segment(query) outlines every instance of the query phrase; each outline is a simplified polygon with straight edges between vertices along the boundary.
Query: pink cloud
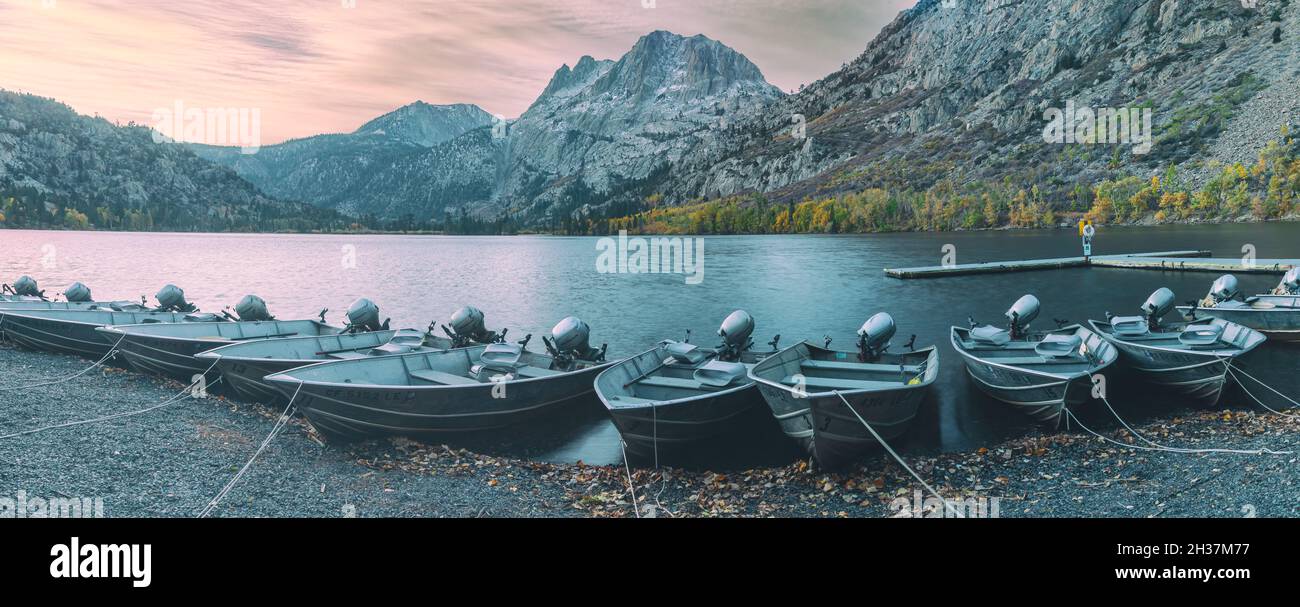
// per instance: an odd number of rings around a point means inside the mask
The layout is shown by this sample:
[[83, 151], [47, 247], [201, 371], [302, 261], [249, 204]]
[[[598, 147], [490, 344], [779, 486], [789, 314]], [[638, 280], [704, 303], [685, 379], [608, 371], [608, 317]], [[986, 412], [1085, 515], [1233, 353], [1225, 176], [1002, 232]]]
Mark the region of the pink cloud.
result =
[[244, 107], [261, 109], [264, 143], [325, 132], [350, 131], [374, 116], [418, 99], [431, 103], [475, 103], [494, 113], [513, 117], [527, 108], [560, 64], [574, 64], [582, 55], [617, 59], [643, 34], [662, 28], [685, 35], [704, 34], [734, 47], [756, 63], [771, 82], [787, 90], [822, 77], [859, 54], [879, 30], [915, 0], [355, 0], [355, 9], [340, 0], [186, 0], [57, 0], [47, 9], [40, 0], [0, 0], [0, 88], [26, 91], [59, 99], [86, 113], [96, 113], [113, 120], [149, 124], [153, 110], [181, 100], [189, 107]]

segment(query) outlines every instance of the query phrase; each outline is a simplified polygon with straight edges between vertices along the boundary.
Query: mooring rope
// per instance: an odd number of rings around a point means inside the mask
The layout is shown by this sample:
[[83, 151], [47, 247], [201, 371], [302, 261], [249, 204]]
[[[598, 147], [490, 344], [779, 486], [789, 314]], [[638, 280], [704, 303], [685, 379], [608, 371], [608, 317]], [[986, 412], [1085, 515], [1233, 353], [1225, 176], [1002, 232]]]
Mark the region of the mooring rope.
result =
[[635, 487], [630, 470], [624, 441], [620, 440], [620, 448], [621, 448], [627, 477], [629, 490], [631, 494], [635, 517], [639, 519], [641, 516], [639, 511], [639, 507], [635, 491]]
[[1140, 450], [1164, 452], [1192, 454], [1204, 453], [1202, 454], [1218, 453], [1248, 455], [1293, 455], [1292, 451], [1275, 451], [1271, 449], [1245, 450], [1211, 448], [1199, 449], [1170, 447], [1151, 441], [1128, 425], [1116, 412], [1106, 399], [1101, 398], [1113, 415], [1132, 435], [1151, 446], [1145, 446], [1138, 444], [1124, 443], [1103, 435], [1089, 428], [1068, 408], [1064, 409], [1069, 417], [1073, 419], [1080, 427], [1090, 434], [1121, 447]]
[[652, 415], [652, 430], [653, 438], [654, 460], [655, 470], [659, 469], [659, 457], [657, 437], [657, 415], [658, 403], [653, 403], [651, 407]]
[[1244, 393], [1253, 401], [1261, 407], [1274, 414], [1284, 417], [1294, 419], [1300, 419], [1300, 416], [1276, 410], [1269, 406], [1265, 403], [1246, 387], [1239, 377], [1234, 374], [1232, 376], [1234, 380]]
[[1247, 450], [1212, 448], [1189, 448], [1171, 447], [1154, 442], [1135, 430], [1121, 417], [1105, 397], [1101, 397], [1102, 401], [1115, 418], [1127, 430], [1135, 437], [1158, 450], [1181, 453], [1225, 453], [1251, 455], [1289, 455], [1293, 452], [1280, 452], [1265, 448], [1254, 450]]
[[299, 382], [298, 386], [282, 413], [267, 436], [262, 442], [252, 456], [222, 489], [198, 514], [198, 518], [205, 518], [215, 509], [218, 504], [250, 469], [253, 464], [269, 445], [288, 424], [293, 405], [304, 383]]
[[64, 383], [81, 376], [101, 366], [110, 358], [118, 352], [117, 348], [125, 337], [123, 334], [118, 340], [103, 357], [90, 366], [74, 374], [60, 378], [46, 378], [37, 383], [18, 386], [0, 386], [0, 392], [50, 386]]
[[[940, 500], [948, 511], [958, 518], [966, 518], [963, 514], [958, 511], [944, 498], [914, 471], [874, 429], [851, 405], [839, 391], [832, 391], [865, 427], [885, 450], [932, 495]], [[914, 513], [915, 517], [921, 513]]]
[[1300, 407], [1300, 403], [1275, 389], [1262, 381], [1236, 366], [1230, 364], [1227, 369], [1242, 390], [1262, 407], [1272, 412], [1282, 416], [1295, 418], [1300, 416], [1275, 410], [1264, 403], [1245, 387], [1244, 382], [1236, 375], [1239, 373], [1280, 397], [1289, 402], [1294, 406]]
[[[0, 436], [0, 440], [33, 434], [45, 431], [91, 424], [144, 414], [176, 403], [181, 401], [187, 393], [191, 392], [206, 376], [206, 373], [178, 393], [155, 405], [139, 410], [109, 415], [93, 419], [62, 423]], [[221, 382], [223, 378], [219, 378], [211, 384], [216, 385]]]

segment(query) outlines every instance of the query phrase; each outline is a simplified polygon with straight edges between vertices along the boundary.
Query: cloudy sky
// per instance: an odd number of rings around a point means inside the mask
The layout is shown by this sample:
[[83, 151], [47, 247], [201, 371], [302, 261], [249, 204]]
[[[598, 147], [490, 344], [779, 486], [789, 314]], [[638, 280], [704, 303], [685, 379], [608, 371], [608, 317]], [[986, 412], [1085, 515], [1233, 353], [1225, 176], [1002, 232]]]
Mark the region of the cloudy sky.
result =
[[149, 124], [155, 109], [172, 107], [257, 108], [261, 112], [263, 143], [326, 132], [348, 132], [371, 118], [418, 99], [431, 103], [475, 103], [495, 114], [513, 118], [526, 109], [561, 63], [572, 65], [583, 55], [617, 60], [643, 34], [661, 28], [685, 35], [704, 34], [739, 50], [757, 64], [771, 83], [789, 90], [822, 77], [858, 55], [881, 29], [914, 0], [0, 0], [0, 87], [56, 98], [83, 113]]

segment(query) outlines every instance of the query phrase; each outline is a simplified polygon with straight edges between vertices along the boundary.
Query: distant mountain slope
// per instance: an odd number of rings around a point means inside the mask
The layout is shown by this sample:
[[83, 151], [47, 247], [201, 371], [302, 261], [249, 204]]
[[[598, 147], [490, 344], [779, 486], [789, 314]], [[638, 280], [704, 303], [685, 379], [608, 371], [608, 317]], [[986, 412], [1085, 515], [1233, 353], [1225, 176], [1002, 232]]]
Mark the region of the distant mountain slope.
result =
[[478, 106], [470, 104], [430, 105], [420, 100], [370, 121], [355, 131], [355, 135], [377, 135], [411, 143], [424, 147], [430, 147], [455, 138], [471, 130], [492, 124], [495, 118]]
[[[1253, 10], [1236, 0], [1115, 0], [1095, 3], [1072, 0], [958, 0], [948, 9], [938, 0], [921, 0], [884, 29], [863, 54], [838, 71], [727, 130], [719, 130], [674, 166], [671, 176], [652, 186], [668, 205], [757, 192], [778, 203], [879, 187], [924, 191], [944, 179], [954, 185], [1011, 180], [1015, 188], [1036, 189], [1047, 205], [1085, 211], [1092, 202], [1091, 185], [1124, 175], [1155, 177], [1175, 165], [1179, 178], [1197, 186], [1219, 175], [1214, 163], [1251, 162], [1300, 115], [1300, 51], [1300, 2], [1261, 0]], [[1132, 145], [1056, 145], [1043, 141], [1044, 111], [1070, 103], [1097, 108], [1152, 108], [1154, 142], [1149, 154], [1135, 154]], [[808, 140], [795, 137], [794, 121], [804, 121]]]
[[[475, 105], [450, 105], [436, 106], [417, 101], [369, 122], [353, 133], [315, 136], [263, 147], [253, 154], [243, 154], [239, 148], [191, 145], [196, 154], [232, 168], [240, 175], [273, 196], [304, 201], [358, 215], [382, 209], [392, 203], [389, 190], [379, 189], [386, 180], [375, 176], [396, 165], [408, 164], [407, 157], [418, 156], [430, 148], [451, 140], [469, 131], [491, 125], [495, 118]], [[425, 180], [406, 175], [416, 187]]]
[[426, 117], [439, 106], [414, 105], [371, 122], [354, 134], [315, 137], [265, 147], [254, 155], [241, 155], [234, 149], [195, 148], [200, 154], [231, 167], [272, 195], [301, 199], [354, 214], [373, 214], [385, 218], [444, 218], [465, 212], [486, 219], [507, 215], [532, 223], [555, 222], [582, 205], [631, 190], [709, 138], [716, 126], [781, 97], [780, 91], [766, 82], [757, 66], [731, 48], [703, 36], [687, 37], [656, 31], [644, 37], [618, 62], [584, 57], [572, 67], [562, 66], [533, 105], [507, 128], [492, 129], [491, 118], [471, 106], [444, 106], [464, 109], [451, 129], [412, 128], [410, 123], [429, 124]]
[[300, 230], [347, 225], [349, 220], [329, 211], [269, 198], [231, 170], [195, 156], [182, 145], [155, 142], [152, 130], [143, 126], [116, 126], [103, 119], [80, 115], [67, 106], [49, 99], [0, 90], [0, 213], [3, 227], [98, 227], [108, 229], [245, 230]]

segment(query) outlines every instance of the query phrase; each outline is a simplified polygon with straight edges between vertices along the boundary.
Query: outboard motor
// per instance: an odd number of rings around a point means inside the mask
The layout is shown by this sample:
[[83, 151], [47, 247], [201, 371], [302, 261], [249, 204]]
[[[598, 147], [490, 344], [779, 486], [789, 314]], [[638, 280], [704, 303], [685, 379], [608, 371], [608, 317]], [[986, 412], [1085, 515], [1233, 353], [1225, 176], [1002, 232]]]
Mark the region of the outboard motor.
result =
[[380, 316], [379, 307], [374, 302], [366, 298], [360, 298], [351, 305], [347, 312], [347, 326], [345, 331], [351, 333], [380, 331], [389, 329], [389, 319], [385, 319], [382, 323], [378, 320]]
[[869, 318], [858, 331], [859, 339], [858, 343], [859, 351], [859, 362], [871, 362], [876, 360], [890, 347], [890, 342], [896, 331], [896, 325], [894, 319], [888, 313], [880, 312]]
[[1300, 268], [1293, 268], [1284, 275], [1275, 292], [1280, 295], [1300, 295]]
[[451, 317], [448, 325], [443, 325], [443, 330], [452, 341], [454, 348], [465, 347], [476, 343], [487, 344], [504, 342], [506, 330], [498, 334], [488, 330], [485, 325], [483, 311], [471, 306], [466, 306], [457, 310]]
[[607, 344], [603, 344], [599, 350], [590, 347], [589, 343], [590, 329], [587, 323], [573, 316], [569, 316], [560, 321], [551, 329], [551, 339], [542, 338], [550, 354], [555, 360], [555, 366], [562, 370], [568, 370], [572, 369], [576, 360], [581, 360], [591, 362], [604, 362]]
[[197, 311], [197, 307], [186, 301], [184, 291], [178, 287], [172, 284], [166, 284], [155, 296], [159, 303], [158, 311], [168, 311], [190, 313]]
[[28, 275], [22, 275], [12, 286], [4, 285], [6, 290], [19, 297], [33, 297], [45, 300], [44, 292], [39, 289], [36, 281]]
[[1173, 309], [1175, 304], [1175, 294], [1168, 288], [1162, 287], [1153, 293], [1141, 307], [1146, 316], [1149, 327], [1153, 330], [1159, 327], [1161, 319]]
[[1234, 299], [1240, 295], [1238, 279], [1234, 275], [1228, 274], [1220, 277], [1214, 281], [1208, 295], [1207, 304], [1216, 304], [1225, 302]]
[[64, 290], [64, 298], [69, 302], [89, 302], [93, 301], [90, 289], [81, 282], [75, 282]]
[[1020, 298], [1005, 314], [1009, 322], [1009, 328], [1012, 339], [1022, 339], [1029, 328], [1031, 322], [1039, 315], [1041, 308], [1041, 303], [1033, 294], [1027, 294]]
[[240, 321], [271, 321], [276, 319], [269, 312], [265, 301], [256, 295], [250, 294], [243, 297], [235, 306], [235, 311]]
[[720, 348], [720, 358], [725, 361], [735, 361], [740, 359], [741, 353], [751, 348], [753, 343], [750, 338], [756, 326], [754, 318], [747, 312], [743, 310], [736, 310], [726, 317], [718, 330], [718, 334], [724, 341]]

